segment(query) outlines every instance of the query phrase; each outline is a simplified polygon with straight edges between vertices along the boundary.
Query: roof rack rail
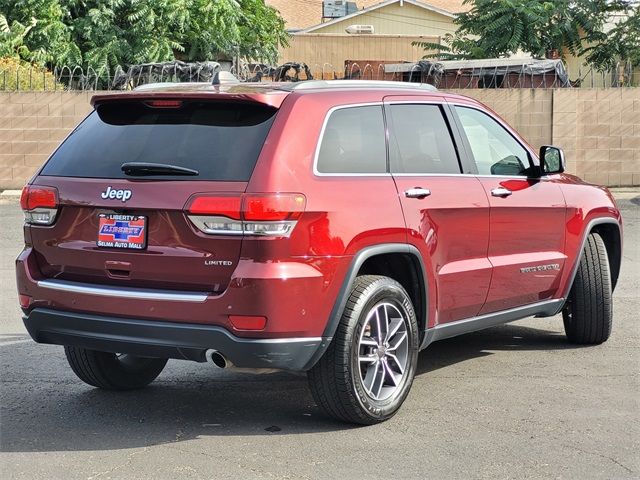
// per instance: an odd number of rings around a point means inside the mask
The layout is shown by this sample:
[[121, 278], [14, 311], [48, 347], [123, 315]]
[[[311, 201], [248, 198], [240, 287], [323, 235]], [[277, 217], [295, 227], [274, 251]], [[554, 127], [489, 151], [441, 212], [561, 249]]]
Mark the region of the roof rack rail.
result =
[[430, 91], [437, 91], [436, 87], [430, 84], [424, 83], [418, 83], [394, 81], [358, 80], [311, 80], [292, 83], [288, 89], [295, 91], [301, 90], [341, 88], [378, 88], [401, 89], [418, 89]]

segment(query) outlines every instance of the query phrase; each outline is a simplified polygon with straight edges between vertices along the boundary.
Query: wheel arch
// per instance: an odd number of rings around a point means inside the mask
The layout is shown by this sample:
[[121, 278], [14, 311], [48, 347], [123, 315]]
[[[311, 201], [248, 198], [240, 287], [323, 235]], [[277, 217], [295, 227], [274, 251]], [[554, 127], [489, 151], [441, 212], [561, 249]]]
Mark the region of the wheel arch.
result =
[[375, 274], [387, 276], [399, 282], [406, 290], [413, 303], [417, 318], [421, 342], [426, 330], [428, 322], [428, 299], [427, 284], [425, 274], [426, 270], [418, 249], [412, 245], [396, 243], [392, 243], [366, 247], [358, 252], [353, 258], [332, 309], [322, 336], [323, 342], [304, 369], [310, 369], [321, 357], [331, 341], [339, 323], [354, 282], [357, 276], [363, 274]]
[[612, 292], [614, 291], [619, 277], [622, 255], [622, 239], [619, 223], [606, 222], [608, 223], [600, 223], [593, 226], [588, 234], [595, 233], [599, 234], [603, 240], [606, 248], [610, 267]]
[[576, 259], [563, 292], [562, 298], [567, 298], [574, 283], [578, 268], [583, 256], [586, 243], [589, 235], [593, 233], [598, 233], [604, 241], [611, 269], [612, 291], [617, 283], [620, 269], [622, 254], [622, 235], [620, 223], [618, 220], [612, 217], [598, 217], [590, 221], [584, 231]]

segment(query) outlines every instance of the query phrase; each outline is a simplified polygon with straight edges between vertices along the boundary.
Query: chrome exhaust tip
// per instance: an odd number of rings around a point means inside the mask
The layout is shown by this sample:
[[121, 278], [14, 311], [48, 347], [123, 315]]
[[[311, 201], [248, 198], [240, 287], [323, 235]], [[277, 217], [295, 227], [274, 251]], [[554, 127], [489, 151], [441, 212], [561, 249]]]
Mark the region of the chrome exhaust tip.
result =
[[226, 357], [217, 350], [210, 349], [206, 351], [206, 360], [211, 363], [212, 363], [219, 368], [223, 369], [227, 368], [232, 365], [226, 358]]

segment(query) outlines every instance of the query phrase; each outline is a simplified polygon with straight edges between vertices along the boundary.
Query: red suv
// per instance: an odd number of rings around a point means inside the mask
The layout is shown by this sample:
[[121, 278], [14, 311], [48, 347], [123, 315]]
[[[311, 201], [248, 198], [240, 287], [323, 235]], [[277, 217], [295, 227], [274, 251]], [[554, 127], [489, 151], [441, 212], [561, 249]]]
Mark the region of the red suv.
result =
[[71, 368], [85, 383], [108, 390], [145, 387], [156, 378], [170, 358], [212, 362], [221, 367], [267, 368], [306, 371], [314, 398], [325, 413], [342, 420], [370, 425], [392, 417], [407, 396], [415, 373], [418, 352], [434, 341], [531, 316], [550, 316], [562, 312], [569, 341], [596, 345], [610, 337], [613, 293], [621, 264], [621, 216], [609, 192], [565, 173], [562, 150], [547, 146], [537, 155], [518, 134], [487, 108], [472, 99], [413, 84], [357, 81], [313, 81], [294, 84], [222, 85], [161, 85], [124, 94], [103, 94], [93, 97], [94, 111], [80, 124], [25, 187], [20, 201], [26, 217], [24, 250], [17, 259], [17, 283], [25, 325], [36, 342], [64, 345]]

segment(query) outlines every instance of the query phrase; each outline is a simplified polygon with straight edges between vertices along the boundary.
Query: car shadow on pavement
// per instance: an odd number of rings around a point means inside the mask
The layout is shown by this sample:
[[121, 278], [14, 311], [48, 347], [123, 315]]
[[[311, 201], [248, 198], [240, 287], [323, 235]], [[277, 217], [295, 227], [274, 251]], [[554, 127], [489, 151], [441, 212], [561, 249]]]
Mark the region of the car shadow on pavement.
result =
[[[0, 394], [0, 452], [116, 450], [179, 442], [205, 436], [287, 435], [337, 431], [359, 427], [332, 421], [321, 413], [310, 395], [305, 376], [286, 373], [251, 375], [219, 370], [208, 365], [176, 361], [170, 362], [156, 382], [146, 389], [127, 392], [110, 392], [91, 388], [78, 381], [66, 363], [62, 349], [56, 346], [34, 344], [25, 335], [17, 340], [13, 335], [10, 344], [0, 344], [1, 389]], [[505, 350], [547, 350], [571, 348], [560, 334], [526, 327], [507, 325], [435, 343], [419, 355], [418, 376], [447, 366]]]
[[445, 367], [475, 358], [491, 355], [497, 351], [536, 351], [574, 349], [581, 348], [581, 346], [569, 343], [564, 333], [555, 332], [518, 325], [506, 324], [448, 339], [435, 342], [420, 354], [417, 369], [417, 375], [428, 373]]

